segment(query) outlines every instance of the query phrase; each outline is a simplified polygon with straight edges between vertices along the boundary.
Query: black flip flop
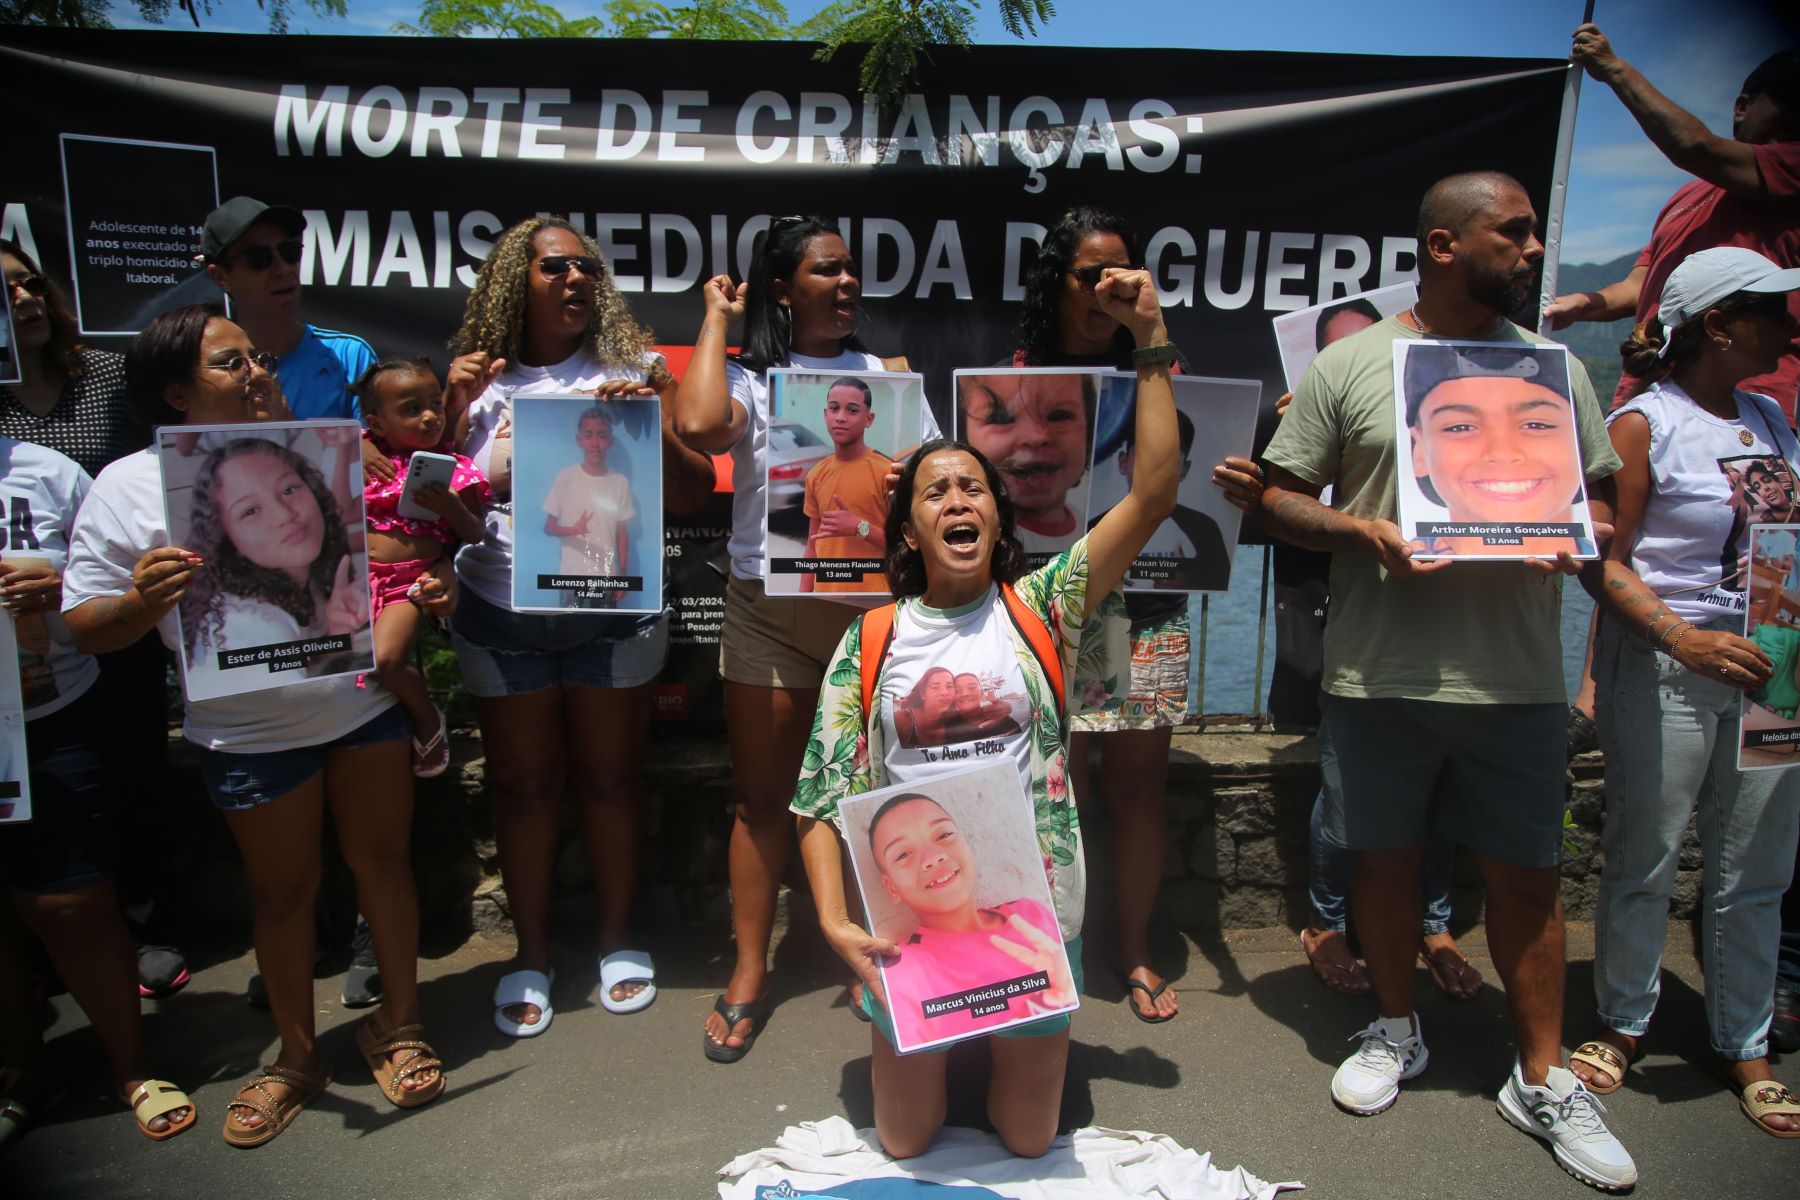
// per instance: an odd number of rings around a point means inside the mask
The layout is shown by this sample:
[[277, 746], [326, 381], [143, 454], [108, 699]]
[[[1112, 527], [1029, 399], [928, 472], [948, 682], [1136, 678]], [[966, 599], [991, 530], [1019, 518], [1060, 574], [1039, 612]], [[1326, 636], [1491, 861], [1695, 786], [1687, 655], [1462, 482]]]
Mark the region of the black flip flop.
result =
[[1137, 1019], [1145, 1023], [1157, 1024], [1172, 1020], [1179, 1013], [1174, 1013], [1166, 1015], [1146, 1016], [1134, 1002], [1131, 993], [1132, 989], [1144, 992], [1151, 1005], [1167, 988], [1170, 982], [1166, 979], [1154, 989], [1142, 982], [1126, 976], [1121, 979], [1127, 989], [1125, 1000], [1126, 1006]]
[[735, 1063], [747, 1055], [762, 1030], [768, 1014], [767, 997], [744, 1003], [729, 1004], [721, 993], [716, 999], [713, 1009], [726, 1023], [728, 1034], [740, 1021], [751, 1020], [751, 1027], [741, 1046], [733, 1048], [722, 1043], [715, 1043], [711, 1037], [703, 1032], [703, 1047], [705, 1055], [709, 1060], [722, 1063]]

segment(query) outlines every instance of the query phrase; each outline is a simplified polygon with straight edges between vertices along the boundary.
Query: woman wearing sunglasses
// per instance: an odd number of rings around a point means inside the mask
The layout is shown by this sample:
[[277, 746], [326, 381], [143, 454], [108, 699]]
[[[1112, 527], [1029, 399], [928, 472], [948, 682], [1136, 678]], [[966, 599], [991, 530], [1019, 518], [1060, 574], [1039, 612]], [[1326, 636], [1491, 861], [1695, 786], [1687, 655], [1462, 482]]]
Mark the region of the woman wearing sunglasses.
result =
[[[1165, 1022], [1178, 1014], [1178, 998], [1152, 964], [1147, 934], [1161, 873], [1142, 866], [1163, 861], [1166, 783], [1173, 728], [1186, 714], [1190, 650], [1186, 595], [1126, 595], [1132, 642], [1129, 699], [1122, 705], [1071, 714], [1069, 748], [1070, 778], [1076, 795], [1086, 795], [1091, 735], [1102, 734], [1102, 787], [1111, 821], [1115, 884], [1114, 934], [1109, 954], [1132, 1014], [1145, 1023]], [[1106, 270], [1136, 270], [1143, 261], [1140, 241], [1124, 218], [1092, 207], [1070, 209], [1047, 234], [1030, 272], [1011, 365], [1023, 367], [1099, 367], [1132, 370], [1133, 333], [1096, 289]], [[1253, 508], [1262, 490], [1261, 468], [1246, 459], [1228, 458], [1213, 469], [1213, 480], [1239, 508]]]
[[[36, 260], [16, 242], [0, 240], [0, 258], [14, 318], [21, 383], [0, 387], [0, 435], [58, 450], [93, 477], [112, 462], [147, 446], [151, 434], [126, 401], [123, 355], [79, 345], [77, 320], [64, 291], [42, 271]], [[165, 917], [168, 907], [159, 896], [174, 847], [169, 843], [167, 813], [167, 723], [164, 699], [167, 653], [156, 639], [145, 639], [132, 647], [99, 657], [101, 673], [119, 715], [120, 754], [134, 765], [140, 801], [119, 811], [122, 838], [141, 852], [121, 860], [116, 883], [135, 934], [142, 939], [138, 951], [139, 993], [145, 997], [165, 997], [183, 988], [192, 976]], [[42, 568], [11, 572], [11, 584], [23, 585]]]
[[[418, 908], [410, 857], [413, 780], [410, 767], [410, 721], [390, 693], [345, 674], [232, 697], [186, 703], [184, 727], [210, 800], [220, 809], [245, 863], [257, 961], [280, 1043], [277, 1052], [229, 1101], [222, 1136], [235, 1147], [256, 1147], [274, 1139], [329, 1082], [331, 1071], [315, 1040], [313, 904], [321, 876], [320, 841], [324, 810], [329, 804], [341, 851], [355, 878], [358, 904], [369, 924], [384, 985], [380, 1007], [357, 1028], [355, 1040], [386, 1101], [405, 1109], [429, 1103], [446, 1087], [441, 1065], [423, 1038], [416, 981]], [[76, 518], [63, 589], [63, 615], [79, 649], [88, 654], [117, 650], [155, 632], [175, 646], [182, 602], [221, 586], [228, 563], [170, 544], [159, 455], [152, 447], [121, 459], [101, 472]], [[131, 402], [151, 425], [242, 424], [286, 414], [279, 385], [244, 331], [211, 306], [191, 306], [160, 315], [137, 337], [126, 359]]]
[[[730, 980], [706, 1020], [702, 1051], [712, 1061], [735, 1062], [747, 1055], [767, 1016], [767, 961], [779, 885], [793, 845], [793, 827], [786, 818], [828, 658], [859, 607], [821, 600], [768, 597], [762, 587], [766, 560], [767, 461], [770, 447], [767, 372], [773, 366], [825, 371], [907, 369], [904, 359], [883, 360], [865, 350], [854, 334], [860, 313], [860, 272], [835, 223], [823, 217], [777, 217], [755, 243], [748, 280], [740, 285], [721, 274], [702, 285], [706, 310], [695, 353], [677, 401], [679, 431], [688, 444], [704, 452], [731, 454], [734, 480], [730, 573], [721, 650], [736, 813], [728, 856], [737, 960]], [[743, 320], [743, 352], [727, 357], [728, 330]], [[938, 434], [927, 410], [928, 437]]]
[[[668, 615], [630, 616], [573, 612], [553, 615], [517, 612], [510, 603], [513, 548], [510, 446], [511, 396], [535, 393], [590, 393], [600, 397], [673, 392], [674, 380], [613, 282], [595, 243], [559, 217], [539, 217], [520, 222], [501, 236], [481, 268], [453, 346], [457, 354], [448, 375], [446, 414], [467, 455], [490, 477], [495, 501], [486, 512], [484, 540], [462, 547], [455, 562], [462, 593], [450, 625], [466, 688], [474, 702], [487, 756], [498, 857], [517, 939], [517, 952], [494, 993], [494, 1023], [510, 1037], [533, 1037], [549, 1028], [554, 1014], [547, 924], [562, 797], [572, 790], [580, 806], [598, 896], [600, 1003], [611, 1013], [645, 1009], [656, 997], [651, 956], [631, 945], [630, 916], [640, 836], [639, 783], [653, 688], [665, 660]], [[705, 502], [715, 480], [710, 459], [683, 447], [671, 434], [665, 405], [663, 478], [667, 511], [688, 512]]]

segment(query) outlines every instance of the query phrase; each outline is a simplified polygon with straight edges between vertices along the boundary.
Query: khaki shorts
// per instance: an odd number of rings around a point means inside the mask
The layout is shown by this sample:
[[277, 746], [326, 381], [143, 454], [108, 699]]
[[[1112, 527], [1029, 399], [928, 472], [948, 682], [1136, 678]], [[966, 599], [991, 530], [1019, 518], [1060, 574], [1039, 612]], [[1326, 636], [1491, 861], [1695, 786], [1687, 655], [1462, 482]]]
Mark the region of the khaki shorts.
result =
[[720, 674], [726, 681], [756, 686], [795, 689], [817, 689], [847, 626], [865, 610], [860, 607], [821, 600], [767, 596], [761, 581], [744, 580], [734, 575], [728, 579], [725, 613], [721, 638]]

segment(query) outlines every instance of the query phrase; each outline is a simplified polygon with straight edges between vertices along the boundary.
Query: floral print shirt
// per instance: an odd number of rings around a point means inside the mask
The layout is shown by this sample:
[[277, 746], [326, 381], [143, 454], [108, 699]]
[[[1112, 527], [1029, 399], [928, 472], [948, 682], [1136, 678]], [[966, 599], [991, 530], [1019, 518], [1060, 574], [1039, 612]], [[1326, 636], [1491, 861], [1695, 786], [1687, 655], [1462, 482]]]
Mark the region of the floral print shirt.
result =
[[[1115, 590], [1087, 613], [1087, 542], [1084, 538], [1014, 584], [1020, 599], [1044, 621], [1060, 649], [1069, 709], [1105, 712], [1121, 705], [1129, 682], [1129, 625], [1121, 593]], [[888, 785], [884, 736], [879, 714], [863, 712], [860, 674], [862, 618], [847, 628], [827, 671], [791, 809], [797, 814], [834, 823], [843, 832], [837, 801]], [[1079, 936], [1085, 905], [1085, 869], [1074, 796], [1068, 781], [1066, 735], [1047, 677], [1028, 644], [1008, 627], [1030, 700], [1030, 798], [1035, 811], [1038, 842], [1048, 864], [1054, 905], [1064, 939]]]

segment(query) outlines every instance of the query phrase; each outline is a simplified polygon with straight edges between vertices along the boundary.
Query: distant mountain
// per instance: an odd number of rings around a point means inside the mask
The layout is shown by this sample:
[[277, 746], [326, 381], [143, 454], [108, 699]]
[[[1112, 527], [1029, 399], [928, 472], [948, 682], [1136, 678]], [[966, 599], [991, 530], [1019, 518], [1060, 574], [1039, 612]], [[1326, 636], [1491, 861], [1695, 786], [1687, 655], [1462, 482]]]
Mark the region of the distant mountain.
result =
[[[1627, 318], [1611, 322], [1578, 322], [1550, 336], [1574, 352], [1584, 364], [1603, 407], [1608, 403], [1621, 374], [1619, 346], [1630, 333], [1632, 322]], [[1559, 294], [1599, 289], [1622, 279], [1633, 269], [1638, 255], [1635, 251], [1606, 263], [1560, 264], [1557, 286]]]

